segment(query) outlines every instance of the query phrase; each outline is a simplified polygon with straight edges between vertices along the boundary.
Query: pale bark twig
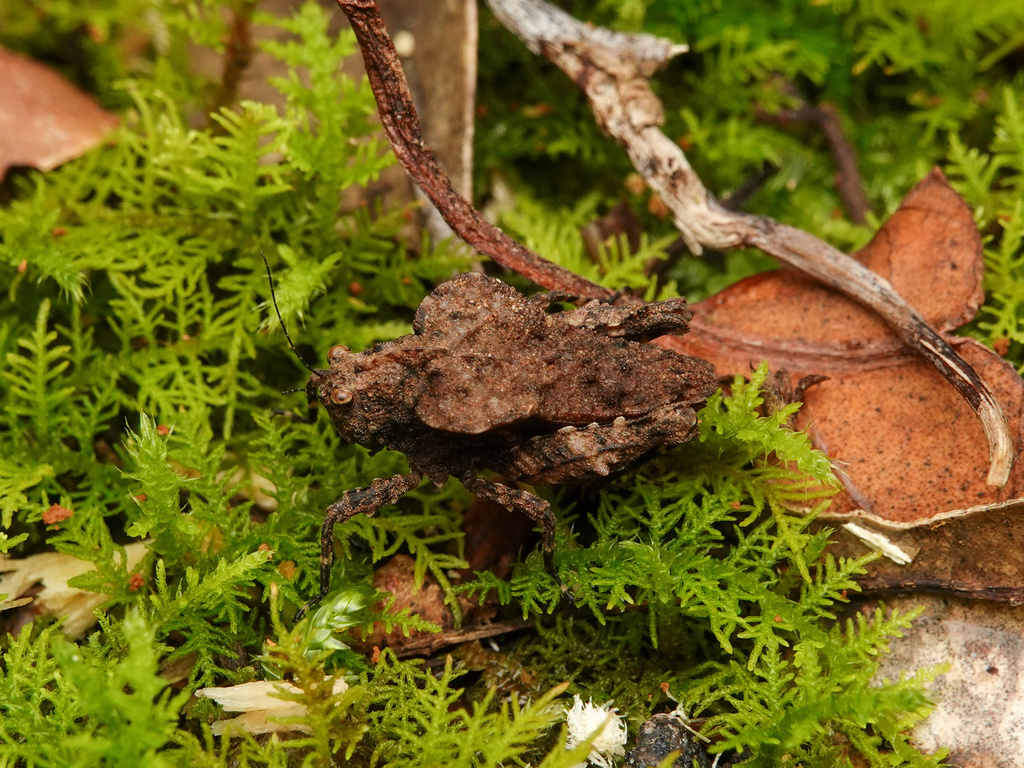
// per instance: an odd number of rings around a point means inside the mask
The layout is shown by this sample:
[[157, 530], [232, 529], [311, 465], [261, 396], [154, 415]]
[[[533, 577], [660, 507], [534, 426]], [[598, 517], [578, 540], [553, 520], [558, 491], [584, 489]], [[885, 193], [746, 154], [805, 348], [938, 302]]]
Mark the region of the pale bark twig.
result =
[[672, 211], [676, 224], [692, 252], [699, 255], [704, 247], [719, 249], [756, 246], [784, 264], [848, 296], [879, 314], [908, 346], [930, 361], [954, 386], [978, 414], [990, 446], [989, 485], [1005, 485], [1013, 459], [1012, 443], [1001, 407], [980, 377], [883, 278], [831, 245], [803, 231], [766, 217], [725, 210], [704, 186], [688, 162], [681, 148], [661, 131], [662, 105], [649, 86], [649, 78], [684, 47], [654, 36], [621, 34], [586, 25], [542, 0], [488, 0], [493, 13], [535, 53], [543, 55], [564, 71], [586, 94], [599, 125], [627, 150], [631, 162]]

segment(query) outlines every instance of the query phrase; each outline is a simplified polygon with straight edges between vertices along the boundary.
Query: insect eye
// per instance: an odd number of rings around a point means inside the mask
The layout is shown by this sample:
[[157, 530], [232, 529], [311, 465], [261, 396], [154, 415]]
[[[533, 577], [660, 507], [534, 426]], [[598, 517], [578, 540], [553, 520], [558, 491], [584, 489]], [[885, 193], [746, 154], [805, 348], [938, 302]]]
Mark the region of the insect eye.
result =
[[339, 344], [331, 347], [328, 353], [328, 360], [330, 363], [334, 363], [341, 359], [346, 354], [350, 351], [348, 347], [344, 345]]
[[337, 388], [331, 392], [331, 401], [337, 405], [345, 405], [350, 403], [353, 399], [353, 393], [347, 389]]

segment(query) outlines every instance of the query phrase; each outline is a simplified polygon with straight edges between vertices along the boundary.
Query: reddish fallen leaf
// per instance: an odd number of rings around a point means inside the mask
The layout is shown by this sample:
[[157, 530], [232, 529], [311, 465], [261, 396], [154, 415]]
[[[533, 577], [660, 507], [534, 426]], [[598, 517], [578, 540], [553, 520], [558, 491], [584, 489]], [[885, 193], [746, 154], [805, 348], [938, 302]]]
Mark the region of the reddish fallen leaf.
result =
[[57, 73], [41, 64], [0, 47], [0, 80], [3, 84], [3, 95], [0, 99], [0, 179], [12, 166], [28, 166], [47, 171], [82, 154], [99, 143], [118, 123], [117, 118], [104, 110], [89, 96], [72, 85]]
[[[844, 488], [829, 512], [843, 520], [846, 529], [863, 517], [877, 529], [838, 535], [832, 547], [836, 555], [863, 554], [865, 533], [890, 557], [874, 561], [859, 581], [865, 591], [927, 591], [1016, 604], [1024, 603], [1024, 540], [1018, 535], [1020, 510], [1024, 508], [1024, 468], [1016, 466], [1002, 489], [987, 485], [988, 444], [971, 409], [930, 366], [909, 353], [878, 319], [833, 291], [783, 272], [753, 277], [696, 305], [690, 336], [661, 343], [713, 360], [723, 377], [745, 373], [764, 358], [794, 379], [818, 373], [830, 378], [807, 389], [797, 423], [833, 461]], [[858, 258], [888, 279], [991, 386], [1008, 419], [1016, 455], [1021, 450], [1024, 384], [1013, 368], [992, 351], [969, 339], [952, 336], [950, 332], [973, 317], [981, 302], [982, 247], [968, 208], [937, 170], [917, 186]]]
[[[807, 390], [797, 423], [835, 463], [845, 491], [833, 502], [833, 512], [865, 515], [898, 524], [914, 524], [945, 514], [998, 504], [1024, 495], [1024, 467], [1017, 465], [1002, 489], [985, 484], [990, 455], [982, 429], [968, 405], [931, 367], [911, 354], [877, 317], [829, 289], [783, 271], [750, 278], [694, 306], [694, 318], [688, 336], [660, 340], [666, 346], [713, 361], [722, 377], [745, 373], [766, 358], [774, 369], [788, 371], [794, 381], [805, 375], [822, 374], [830, 379]], [[968, 207], [936, 170], [908, 194], [907, 198], [857, 258], [884, 277], [938, 330], [993, 388], [1009, 420], [1017, 454], [1020, 450], [1024, 384], [1013, 368], [992, 351], [971, 340], [950, 336], [949, 332], [971, 319], [981, 304], [982, 246]]]

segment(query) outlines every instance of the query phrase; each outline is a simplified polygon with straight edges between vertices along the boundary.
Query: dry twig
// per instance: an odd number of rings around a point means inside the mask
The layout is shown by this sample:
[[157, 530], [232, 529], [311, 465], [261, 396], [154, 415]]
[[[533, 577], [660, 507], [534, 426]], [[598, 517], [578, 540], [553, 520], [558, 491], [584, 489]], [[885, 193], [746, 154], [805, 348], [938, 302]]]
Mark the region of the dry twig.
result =
[[[671, 210], [676, 224], [691, 251], [698, 254], [705, 248], [757, 247], [803, 274], [833, 288], [877, 312], [908, 345], [931, 362], [946, 377], [979, 415], [990, 445], [991, 461], [988, 483], [1005, 485], [1012, 462], [1012, 445], [1003, 411], [984, 382], [885, 280], [844, 253], [809, 234], [766, 217], [728, 211], [713, 198], [692, 169], [681, 149], [658, 128], [663, 121], [662, 105], [650, 88], [647, 80], [670, 59], [687, 48], [648, 34], [625, 35], [585, 25], [541, 0], [489, 0], [494, 14], [534, 52], [546, 56], [585, 91], [600, 126], [626, 148], [632, 162]], [[563, 290], [582, 297], [609, 298], [612, 292], [534, 254], [485, 219], [455, 189], [423, 141], [418, 120], [402, 69], [374, 0], [336, 0], [354, 28], [385, 131], [397, 157], [452, 228], [466, 243], [549, 290]]]
[[407, 658], [417, 656], [433, 656], [438, 652], [456, 645], [495, 637], [535, 626], [535, 621], [512, 620], [474, 627], [446, 630], [436, 634], [425, 635], [401, 642], [395, 650], [396, 654], [399, 658]]
[[871, 209], [857, 165], [857, 155], [842, 126], [838, 111], [833, 104], [825, 103], [815, 106], [800, 98], [800, 106], [773, 114], [758, 110], [757, 116], [761, 121], [778, 125], [800, 122], [810, 123], [818, 128], [824, 137], [836, 168], [836, 188], [843, 206], [849, 219], [858, 224], [864, 224]]
[[626, 149], [631, 161], [672, 212], [676, 224], [692, 252], [700, 254], [703, 248], [757, 247], [792, 268], [848, 296], [878, 313], [906, 344], [927, 359], [950, 381], [980, 417], [990, 448], [989, 484], [1000, 486], [1006, 483], [1013, 458], [1011, 437], [1001, 407], [980, 377], [883, 278], [827, 243], [803, 231], [765, 217], [725, 210], [711, 195], [690, 166], [681, 148], [662, 133], [663, 109], [647, 80], [675, 55], [687, 48], [647, 34], [626, 35], [586, 25], [542, 0], [488, 0], [495, 15], [534, 52], [557, 64], [586, 94], [599, 125]]
[[[255, 50], [252, 34], [252, 18], [256, 5], [256, 0], [242, 0], [229, 10], [232, 15], [226, 39], [222, 73], [219, 85], [207, 111], [210, 116], [232, 105], [237, 98], [242, 79], [252, 60]], [[215, 131], [223, 132], [223, 128], [213, 121], [209, 120]]]

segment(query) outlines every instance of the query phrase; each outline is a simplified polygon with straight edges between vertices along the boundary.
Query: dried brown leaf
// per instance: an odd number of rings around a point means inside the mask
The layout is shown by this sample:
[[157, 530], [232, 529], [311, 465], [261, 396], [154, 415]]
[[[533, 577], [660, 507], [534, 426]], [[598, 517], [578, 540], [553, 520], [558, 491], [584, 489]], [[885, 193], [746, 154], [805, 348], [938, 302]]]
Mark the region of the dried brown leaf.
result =
[[12, 166], [27, 166], [48, 171], [84, 153], [101, 142], [118, 124], [118, 118], [104, 110], [89, 96], [44, 65], [0, 47], [0, 82], [4, 83], [0, 102], [0, 179]]
[[[980, 509], [973, 512], [940, 516], [927, 524], [905, 529], [882, 529], [889, 545], [913, 558], [911, 563], [901, 565], [888, 558], [881, 558], [869, 564], [863, 577], [858, 580], [863, 590], [869, 592], [932, 592], [969, 598], [1003, 602], [1018, 605], [1024, 604], [1024, 528], [1019, 523], [1024, 507], [1024, 500], [1015, 500], [1005, 504]], [[863, 542], [844, 531], [833, 539], [832, 552], [838, 556], [863, 554]]]
[[[971, 410], [929, 364], [915, 357], [876, 316], [832, 290], [783, 271], [750, 278], [695, 306], [690, 335], [661, 341], [669, 347], [713, 361], [721, 377], [745, 373], [765, 358], [777, 370], [787, 370], [794, 380], [816, 373], [830, 378], [808, 389], [797, 422], [834, 461], [846, 491], [833, 503], [833, 511], [868, 515], [902, 525], [927, 520], [936, 515], [1003, 503], [1024, 494], [1024, 470], [1015, 466], [1005, 487], [998, 488], [984, 483], [989, 457], [985, 436]], [[937, 170], [917, 186], [857, 258], [882, 275], [927, 318], [990, 385], [1005, 409], [1019, 454], [1024, 384], [1014, 370], [993, 352], [971, 340], [948, 336], [948, 332], [972, 318], [981, 302], [982, 248], [968, 208]]]

